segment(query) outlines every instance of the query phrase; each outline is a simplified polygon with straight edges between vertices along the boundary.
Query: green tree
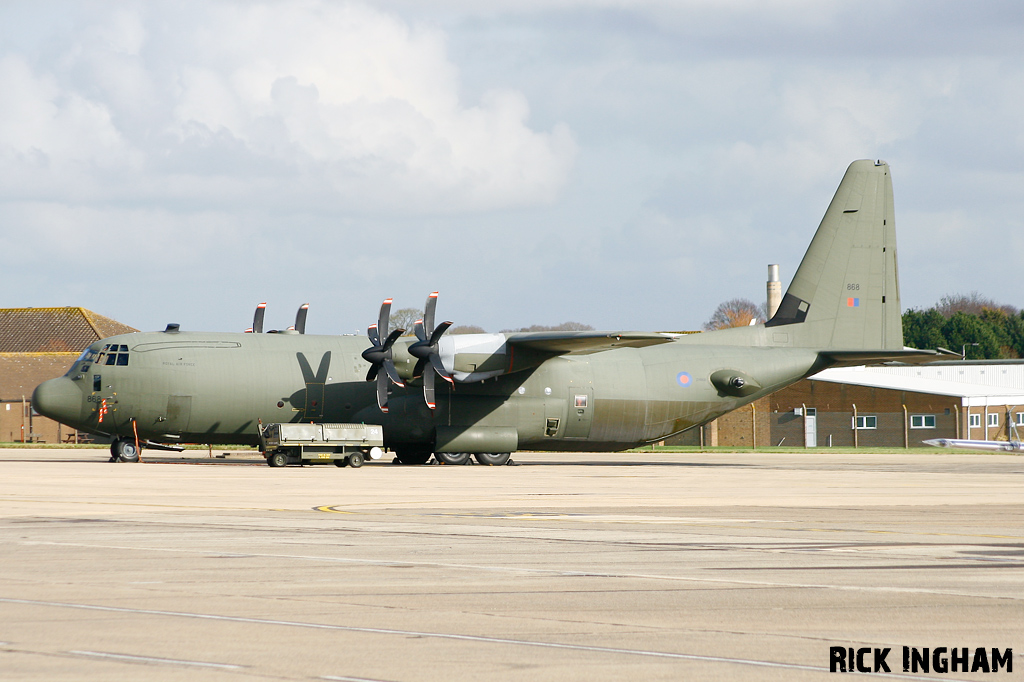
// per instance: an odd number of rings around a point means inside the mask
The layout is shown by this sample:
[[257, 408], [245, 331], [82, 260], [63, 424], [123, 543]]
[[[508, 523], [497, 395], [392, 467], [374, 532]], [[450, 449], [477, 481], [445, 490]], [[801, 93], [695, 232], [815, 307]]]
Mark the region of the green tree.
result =
[[909, 309], [904, 314], [902, 320], [903, 324], [904, 344], [914, 348], [923, 349], [950, 348], [942, 330], [946, 320], [935, 308], [924, 311]]
[[[967, 359], [994, 359], [1002, 357], [1000, 340], [993, 330], [991, 326], [982, 321], [979, 317], [962, 312], [955, 312], [944, 324], [942, 330], [951, 350], [958, 349], [965, 349]], [[980, 344], [974, 347], [974, 343]]]
[[1018, 358], [1024, 357], [1024, 311], [1022, 311], [1014, 316], [1008, 316], [1006, 323], [1006, 329], [1010, 344], [1015, 353]]

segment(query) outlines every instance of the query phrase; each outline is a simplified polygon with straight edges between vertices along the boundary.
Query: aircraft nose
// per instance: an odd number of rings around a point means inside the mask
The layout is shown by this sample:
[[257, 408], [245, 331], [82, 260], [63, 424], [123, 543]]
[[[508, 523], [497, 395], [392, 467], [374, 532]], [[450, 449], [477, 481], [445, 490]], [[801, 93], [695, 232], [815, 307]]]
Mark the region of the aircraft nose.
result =
[[33, 408], [40, 414], [65, 424], [78, 421], [82, 408], [82, 393], [73, 381], [66, 376], [46, 381], [36, 387], [32, 397]]

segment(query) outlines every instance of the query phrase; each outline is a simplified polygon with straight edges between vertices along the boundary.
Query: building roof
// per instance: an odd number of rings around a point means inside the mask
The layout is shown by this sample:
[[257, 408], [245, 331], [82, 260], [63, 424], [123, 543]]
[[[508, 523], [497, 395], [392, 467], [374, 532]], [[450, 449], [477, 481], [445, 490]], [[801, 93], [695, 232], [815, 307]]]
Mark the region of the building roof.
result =
[[809, 379], [845, 384], [957, 397], [961, 398], [963, 405], [1007, 404], [1024, 404], [1024, 361], [991, 363], [973, 362], [907, 366], [884, 366], [837, 368], [827, 369], [813, 376]]
[[115, 335], [134, 332], [138, 330], [81, 307], [59, 307], [55, 308], [16, 308], [0, 309], [0, 353], [79, 353], [95, 341]]
[[15, 401], [25, 398], [30, 398], [36, 386], [43, 381], [60, 376], [66, 373], [77, 357], [76, 353], [0, 353], [0, 401]]

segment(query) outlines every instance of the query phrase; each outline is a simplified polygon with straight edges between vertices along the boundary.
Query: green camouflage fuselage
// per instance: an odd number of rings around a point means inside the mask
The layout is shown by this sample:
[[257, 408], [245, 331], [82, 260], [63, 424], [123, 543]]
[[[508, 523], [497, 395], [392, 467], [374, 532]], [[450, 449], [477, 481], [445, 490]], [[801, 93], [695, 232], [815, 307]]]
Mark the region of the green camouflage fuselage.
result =
[[[621, 348], [587, 354], [550, 357], [540, 365], [482, 381], [438, 386], [437, 409], [429, 411], [416, 384], [392, 388], [388, 413], [382, 413], [376, 404], [374, 383], [363, 380], [369, 365], [359, 355], [366, 345], [364, 337], [285, 334], [157, 333], [116, 336], [90, 347], [98, 353], [105, 344], [123, 344], [129, 349], [127, 366], [79, 361], [66, 376], [81, 394], [79, 415], [64, 414], [64, 423], [89, 432], [132, 437], [134, 419], [139, 437], [160, 442], [258, 443], [257, 423], [308, 421], [383, 424], [387, 446], [433, 446], [436, 426], [515, 428], [520, 449], [616, 450], [656, 441], [712, 419], [801, 378], [821, 365], [816, 352], [798, 348], [704, 345], [719, 333], [686, 336], [677, 341], [644, 348]], [[717, 370], [737, 370], [754, 379], [762, 388], [745, 396], [726, 395], [708, 380]]]

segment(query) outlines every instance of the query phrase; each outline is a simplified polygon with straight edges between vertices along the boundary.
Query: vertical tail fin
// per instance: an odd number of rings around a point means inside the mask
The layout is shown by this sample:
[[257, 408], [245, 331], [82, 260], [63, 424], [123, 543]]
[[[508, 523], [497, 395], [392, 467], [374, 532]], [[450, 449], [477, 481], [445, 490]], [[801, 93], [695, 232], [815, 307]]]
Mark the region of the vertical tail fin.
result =
[[892, 186], [889, 166], [881, 161], [858, 160], [850, 165], [776, 313], [765, 327], [786, 327], [796, 346], [826, 349], [902, 349], [903, 343], [898, 277]]

